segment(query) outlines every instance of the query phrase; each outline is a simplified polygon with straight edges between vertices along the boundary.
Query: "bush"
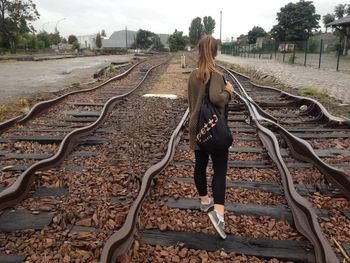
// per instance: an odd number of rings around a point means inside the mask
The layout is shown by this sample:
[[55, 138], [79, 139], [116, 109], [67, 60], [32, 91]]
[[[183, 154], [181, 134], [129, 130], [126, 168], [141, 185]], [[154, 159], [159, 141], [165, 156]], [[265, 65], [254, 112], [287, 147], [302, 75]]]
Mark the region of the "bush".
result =
[[314, 37], [310, 37], [308, 41], [308, 52], [311, 53], [315, 53], [319, 52], [320, 46], [320, 44], [316, 41]]
[[75, 50], [81, 51], [80, 50], [80, 44], [78, 42], [74, 42], [72, 45], [72, 49]]
[[35, 48], [38, 49], [44, 49], [45, 47], [45, 42], [42, 40], [37, 40], [35, 44]]
[[102, 55], [109, 55], [113, 54], [115, 55], [124, 54], [128, 54], [127, 49], [123, 48], [104, 48], [100, 50], [97, 51]]

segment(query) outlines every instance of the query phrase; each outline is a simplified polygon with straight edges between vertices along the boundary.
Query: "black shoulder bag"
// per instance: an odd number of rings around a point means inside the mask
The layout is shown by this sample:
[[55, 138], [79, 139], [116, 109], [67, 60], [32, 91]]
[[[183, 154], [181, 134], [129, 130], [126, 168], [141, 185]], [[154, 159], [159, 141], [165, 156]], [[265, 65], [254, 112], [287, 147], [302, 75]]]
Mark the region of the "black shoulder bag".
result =
[[209, 153], [213, 153], [223, 151], [228, 149], [231, 145], [233, 141], [232, 134], [227, 124], [227, 122], [224, 116], [222, 116], [216, 106], [211, 103], [209, 97], [209, 90], [211, 79], [206, 84], [205, 96], [200, 110], [197, 128], [196, 142], [200, 149]]

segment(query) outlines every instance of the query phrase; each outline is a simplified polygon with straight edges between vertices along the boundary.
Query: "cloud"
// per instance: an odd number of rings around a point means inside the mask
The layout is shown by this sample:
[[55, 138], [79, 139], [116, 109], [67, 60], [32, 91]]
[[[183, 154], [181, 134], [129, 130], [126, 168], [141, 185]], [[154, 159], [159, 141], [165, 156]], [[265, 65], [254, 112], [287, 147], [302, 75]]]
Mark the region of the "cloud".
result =
[[[229, 1], [221, 0], [211, 1], [207, 0], [197, 1], [180, 0], [169, 2], [171, 1], [150, 0], [146, 1], [136, 0], [88, 0], [62, 0], [53, 2], [46, 0], [34, 0], [41, 17], [34, 25], [38, 31], [44, 29], [49, 32], [53, 32], [56, 24], [61, 18], [67, 18], [58, 23], [58, 28], [61, 34], [66, 37], [71, 34], [78, 35], [96, 33], [104, 28], [109, 36], [114, 31], [124, 29], [126, 25], [131, 30], [145, 29], [158, 33], [172, 33], [176, 28], [188, 35], [188, 29], [193, 18], [197, 17], [212, 16], [216, 21], [216, 25], [214, 36], [218, 38], [220, 33], [220, 11], [223, 11], [222, 26], [222, 39], [236, 37], [241, 34], [245, 34], [254, 26], [260, 26], [269, 31], [276, 22], [276, 15], [280, 8], [290, 2], [290, 0], [277, 0], [261, 1], [257, 0], [245, 1]], [[317, 12], [322, 15], [333, 11], [338, 2], [334, 0], [316, 0], [314, 3]]]

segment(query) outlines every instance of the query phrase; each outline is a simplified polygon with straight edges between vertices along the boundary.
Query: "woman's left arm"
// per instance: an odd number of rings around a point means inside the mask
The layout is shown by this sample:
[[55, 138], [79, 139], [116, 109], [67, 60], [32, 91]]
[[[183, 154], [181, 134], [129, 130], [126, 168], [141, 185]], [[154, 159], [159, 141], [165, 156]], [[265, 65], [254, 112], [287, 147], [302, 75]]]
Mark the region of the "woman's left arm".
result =
[[224, 81], [221, 75], [217, 73], [212, 73], [212, 77], [210, 85], [209, 93], [210, 101], [215, 105], [221, 107], [225, 106], [231, 99], [231, 90], [229, 90], [226, 86]]

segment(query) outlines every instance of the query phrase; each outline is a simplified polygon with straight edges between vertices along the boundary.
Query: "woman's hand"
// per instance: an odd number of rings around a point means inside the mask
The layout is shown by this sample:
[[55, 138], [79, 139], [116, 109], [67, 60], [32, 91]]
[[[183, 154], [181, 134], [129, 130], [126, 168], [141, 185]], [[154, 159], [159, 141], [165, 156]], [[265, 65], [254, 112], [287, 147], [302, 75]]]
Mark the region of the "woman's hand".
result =
[[233, 85], [229, 82], [227, 82], [226, 87], [225, 85], [226, 89], [227, 89], [232, 93], [234, 89]]

